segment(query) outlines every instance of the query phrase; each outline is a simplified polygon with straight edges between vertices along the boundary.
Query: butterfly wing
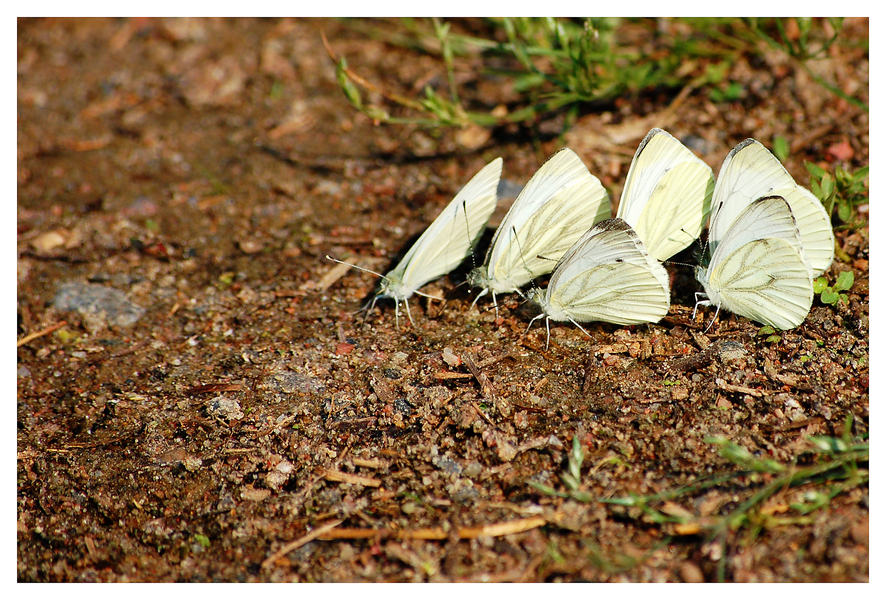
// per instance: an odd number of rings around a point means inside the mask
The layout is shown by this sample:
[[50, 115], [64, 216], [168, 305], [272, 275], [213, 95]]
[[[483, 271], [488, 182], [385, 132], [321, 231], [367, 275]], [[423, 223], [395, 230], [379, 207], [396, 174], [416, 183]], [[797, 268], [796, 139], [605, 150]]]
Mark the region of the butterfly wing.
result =
[[785, 198], [789, 205], [796, 222], [805, 257], [812, 271], [812, 276], [816, 277], [829, 268], [833, 260], [835, 244], [833, 229], [830, 218], [819, 199], [809, 190], [798, 185], [775, 190], [774, 195], [779, 195]]
[[502, 169], [502, 158], [496, 158], [477, 173], [458, 193], [416, 241], [396, 267], [387, 274], [386, 278], [393, 282], [400, 282], [403, 293], [407, 296], [428, 282], [438, 278], [455, 268], [468, 255], [479, 238], [496, 205], [497, 198], [496, 193]]
[[782, 330], [795, 327], [802, 323], [810, 309], [813, 295], [811, 270], [804, 258], [794, 217], [786, 200], [776, 195], [755, 200], [740, 213], [715, 250], [707, 270], [702, 273], [702, 283], [713, 302], [735, 313]]
[[659, 260], [666, 260], [690, 244], [701, 233], [708, 216], [714, 185], [712, 169], [669, 133], [660, 129], [652, 129], [640, 144], [629, 169], [617, 214], [636, 231], [651, 256]]
[[713, 194], [710, 228], [710, 238], [713, 246], [722, 240], [740, 213], [755, 200], [764, 196], [779, 195], [787, 201], [796, 220], [799, 237], [804, 248], [806, 258], [815, 276], [828, 268], [833, 260], [834, 246], [834, 237], [830, 219], [820, 201], [810, 192], [796, 183], [777, 158], [759, 142], [750, 138], [743, 141], [732, 150], [723, 162]]
[[579, 239], [562, 258], [551, 277], [545, 296], [544, 310], [553, 320], [602, 321], [625, 325], [659, 321], [668, 311], [670, 303], [668, 275], [662, 265], [647, 253], [637, 233], [621, 219], [615, 218], [600, 222]]
[[578, 156], [570, 149], [564, 148], [547, 161], [533, 176], [518, 196], [497, 230], [486, 258], [486, 275], [494, 291], [504, 292], [516, 290], [534, 278], [551, 271], [562, 254], [585, 232], [595, 223], [610, 216], [610, 209], [607, 192], [598, 179], [590, 173]]

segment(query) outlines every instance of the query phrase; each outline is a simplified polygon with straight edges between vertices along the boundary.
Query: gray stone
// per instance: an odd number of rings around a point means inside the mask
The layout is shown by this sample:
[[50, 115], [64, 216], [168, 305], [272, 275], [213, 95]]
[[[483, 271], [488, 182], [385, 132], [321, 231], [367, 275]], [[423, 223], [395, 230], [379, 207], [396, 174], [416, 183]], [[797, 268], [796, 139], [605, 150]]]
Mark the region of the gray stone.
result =
[[94, 284], [78, 282], [65, 282], [58, 290], [53, 301], [53, 306], [60, 311], [75, 311], [81, 315], [87, 328], [94, 331], [108, 326], [123, 327], [130, 327], [145, 313], [144, 309], [129, 301], [124, 293], [116, 289]]

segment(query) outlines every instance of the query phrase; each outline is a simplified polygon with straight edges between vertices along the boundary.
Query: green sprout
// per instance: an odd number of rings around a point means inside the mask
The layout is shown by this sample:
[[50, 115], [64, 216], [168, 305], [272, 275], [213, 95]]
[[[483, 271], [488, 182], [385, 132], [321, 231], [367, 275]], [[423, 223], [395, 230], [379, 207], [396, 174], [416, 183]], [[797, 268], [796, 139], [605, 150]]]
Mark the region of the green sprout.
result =
[[823, 304], [836, 305], [839, 301], [848, 306], [848, 295], [840, 292], [848, 291], [852, 286], [854, 282], [854, 273], [851, 271], [843, 271], [839, 273], [836, 281], [833, 286], [827, 286], [827, 279], [823, 276], [816, 279], [813, 283], [813, 289], [814, 293], [819, 295], [820, 299]]
[[776, 329], [769, 325], [765, 325], [759, 329], [757, 333], [757, 337], [763, 336], [767, 336], [764, 341], [768, 343], [777, 343], [781, 341], [781, 336], [777, 333]]

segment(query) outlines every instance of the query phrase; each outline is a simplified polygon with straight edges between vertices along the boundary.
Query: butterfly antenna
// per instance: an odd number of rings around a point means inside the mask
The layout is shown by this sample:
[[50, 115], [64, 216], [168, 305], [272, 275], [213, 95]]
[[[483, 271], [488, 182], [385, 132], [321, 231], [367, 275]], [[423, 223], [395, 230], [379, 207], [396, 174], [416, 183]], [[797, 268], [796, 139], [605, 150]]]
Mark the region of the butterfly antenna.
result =
[[336, 259], [328, 255], [325, 255], [325, 258], [329, 260], [337, 263], [346, 265], [361, 271], [367, 272], [374, 275], [387, 280], [386, 276], [373, 270], [360, 266], [356, 264], [350, 263]]
[[528, 267], [526, 263], [521, 244], [520, 244], [518, 235], [514, 226], [512, 226], [512, 230], [514, 237], [516, 244], [517, 242], [519, 254], [524, 267], [530, 275], [530, 280], [534, 279], [532, 272]]
[[[710, 236], [712, 220], [709, 216], [708, 221], [708, 234], [702, 246], [702, 257], [706, 256], [707, 254], [710, 243]], [[723, 200], [718, 204], [716, 212], [712, 211], [711, 214], [715, 216], [718, 215], [723, 205]]]
[[694, 268], [696, 265], [691, 264], [677, 261], [665, 260], [660, 262], [664, 265], [670, 265], [681, 266], [685, 267]]
[[[471, 261], [472, 269], [476, 268], [476, 263], [474, 249], [474, 241], [471, 237], [470, 227], [470, 223], [468, 219], [467, 212], [466, 199], [462, 201], [462, 206], [465, 223], [466, 231], [470, 246], [469, 245]], [[480, 231], [482, 232], [482, 228]]]

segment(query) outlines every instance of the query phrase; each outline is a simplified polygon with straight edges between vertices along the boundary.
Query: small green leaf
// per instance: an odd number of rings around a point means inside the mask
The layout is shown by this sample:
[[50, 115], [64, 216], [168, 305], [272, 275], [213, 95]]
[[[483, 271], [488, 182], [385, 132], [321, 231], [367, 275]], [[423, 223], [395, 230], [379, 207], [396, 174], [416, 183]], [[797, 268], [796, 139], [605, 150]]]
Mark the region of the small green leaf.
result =
[[210, 544], [210, 540], [206, 535], [202, 534], [195, 534], [194, 539], [198, 544], [204, 548], [209, 548]]
[[758, 336], [774, 334], [776, 331], [773, 327], [769, 325], [765, 325], [758, 330], [757, 335]]
[[777, 343], [781, 341], [781, 336], [777, 335], [769, 335], [764, 341], [768, 343]]
[[845, 291], [851, 289], [854, 282], [854, 273], [851, 271], [841, 271], [838, 276], [835, 284], [832, 288], [836, 291]]
[[76, 333], [66, 328], [61, 328], [54, 333], [55, 337], [64, 344], [68, 344], [72, 342], [76, 342], [80, 336]]
[[390, 117], [389, 113], [380, 107], [375, 105], [370, 105], [365, 108], [365, 114], [375, 121], [381, 121], [379, 122], [387, 121]]
[[786, 139], [782, 136], [776, 135], [773, 139], [773, 152], [778, 159], [783, 163], [789, 155], [790, 148]]
[[271, 90], [269, 92], [269, 98], [271, 101], [280, 99], [283, 95], [284, 89], [284, 85], [279, 80], [275, 80], [272, 84]]
[[820, 185], [822, 193], [825, 198], [830, 198], [830, 196], [834, 194], [835, 190], [835, 180], [831, 175], [826, 173], [821, 179]]
[[839, 294], [835, 292], [829, 287], [821, 292], [820, 298], [823, 303], [832, 305], [836, 303], [839, 299]]
[[821, 294], [823, 290], [827, 287], [827, 279], [823, 276], [817, 278], [813, 283], [813, 290], [815, 294]]
[[362, 101], [359, 89], [356, 86], [351, 80], [347, 73], [347, 63], [344, 57], [336, 65], [336, 78], [343, 92], [350, 104], [359, 110], [362, 106]]
[[806, 169], [811, 175], [818, 179], [820, 179], [826, 175], [827, 171], [818, 165], [814, 163], [810, 162], [805, 162]]

